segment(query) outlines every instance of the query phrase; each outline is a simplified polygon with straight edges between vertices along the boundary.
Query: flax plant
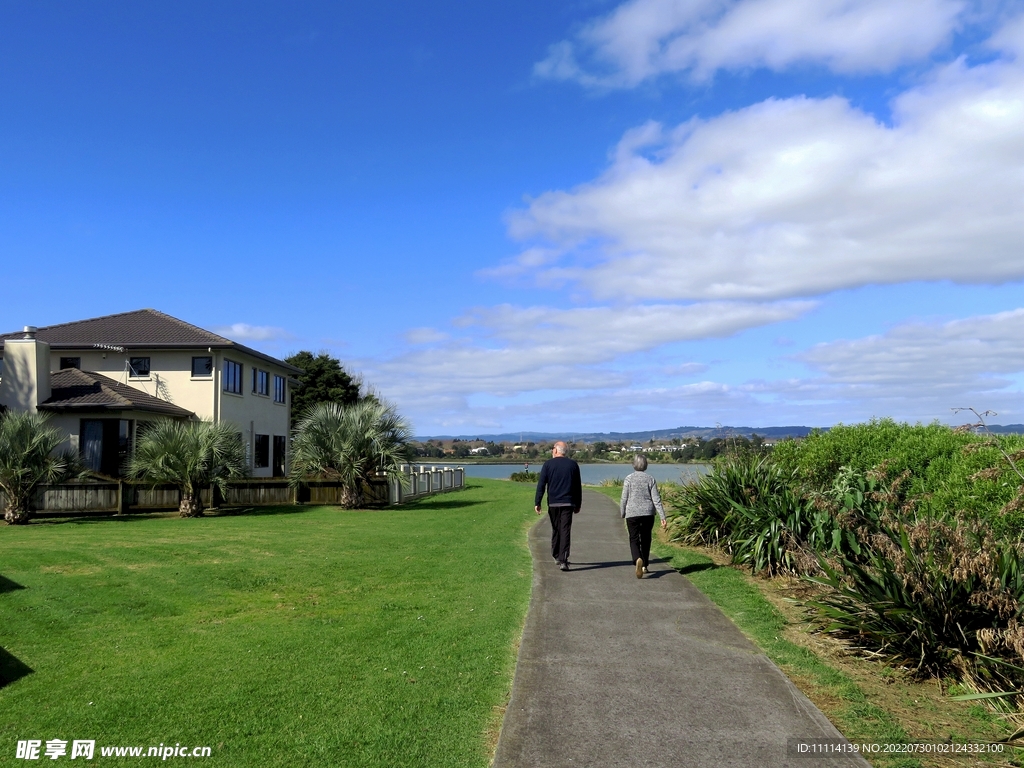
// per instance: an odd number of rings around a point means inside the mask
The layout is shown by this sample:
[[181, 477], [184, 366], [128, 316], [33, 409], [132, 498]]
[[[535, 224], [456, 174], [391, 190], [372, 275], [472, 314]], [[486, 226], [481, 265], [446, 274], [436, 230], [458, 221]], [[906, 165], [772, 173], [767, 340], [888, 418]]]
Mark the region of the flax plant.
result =
[[342, 505], [347, 508], [358, 508], [364, 505], [368, 486], [372, 478], [381, 477], [400, 482], [405, 478], [399, 467], [412, 458], [411, 429], [392, 404], [374, 397], [346, 406], [328, 402], [312, 406], [299, 419], [292, 446], [291, 477], [294, 485], [310, 480], [332, 480], [342, 483]]
[[153, 425], [140, 436], [135, 452], [128, 463], [127, 472], [129, 477], [146, 481], [153, 485], [170, 484], [177, 486], [181, 494], [179, 512], [181, 517], [199, 517], [203, 515], [203, 505], [200, 494], [203, 488], [214, 486], [224, 493], [229, 479], [245, 477], [248, 473], [248, 464], [240, 434], [230, 424], [205, 421], [183, 422], [164, 420]]

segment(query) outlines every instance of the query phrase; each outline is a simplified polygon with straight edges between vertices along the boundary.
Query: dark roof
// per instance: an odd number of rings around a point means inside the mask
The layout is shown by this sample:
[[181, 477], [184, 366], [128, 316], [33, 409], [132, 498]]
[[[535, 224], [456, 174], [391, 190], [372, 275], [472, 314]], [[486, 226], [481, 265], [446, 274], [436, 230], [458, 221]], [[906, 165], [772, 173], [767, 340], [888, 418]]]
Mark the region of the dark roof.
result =
[[38, 407], [44, 410], [80, 410], [84, 411], [101, 410], [115, 411], [132, 410], [145, 411], [178, 418], [196, 417], [192, 412], [98, 373], [69, 368], [51, 374], [51, 396]]
[[[260, 352], [156, 310], [143, 309], [90, 319], [37, 328], [36, 338], [47, 343], [54, 349], [90, 348], [97, 344], [120, 346], [129, 349], [181, 348], [233, 348], [277, 364], [296, 374], [303, 373], [300, 369]], [[5, 339], [23, 338], [23, 331], [0, 334], [0, 349]]]

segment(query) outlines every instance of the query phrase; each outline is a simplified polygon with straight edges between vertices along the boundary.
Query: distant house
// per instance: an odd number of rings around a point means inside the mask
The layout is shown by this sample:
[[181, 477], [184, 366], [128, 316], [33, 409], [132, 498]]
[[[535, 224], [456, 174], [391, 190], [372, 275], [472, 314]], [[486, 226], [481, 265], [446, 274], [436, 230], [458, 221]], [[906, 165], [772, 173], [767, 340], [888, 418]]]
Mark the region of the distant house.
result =
[[475, 448], [470, 449], [470, 454], [475, 455], [489, 455], [488, 449], [484, 446], [480, 446]]
[[287, 474], [291, 392], [301, 369], [161, 312], [147, 309], [40, 328], [28, 326], [21, 332], [0, 334], [0, 405], [13, 410], [51, 413], [51, 423], [68, 435], [65, 446], [77, 450], [88, 468], [115, 477], [134, 447], [140, 428], [157, 419], [206, 419], [235, 425], [244, 440], [254, 476], [283, 476]]

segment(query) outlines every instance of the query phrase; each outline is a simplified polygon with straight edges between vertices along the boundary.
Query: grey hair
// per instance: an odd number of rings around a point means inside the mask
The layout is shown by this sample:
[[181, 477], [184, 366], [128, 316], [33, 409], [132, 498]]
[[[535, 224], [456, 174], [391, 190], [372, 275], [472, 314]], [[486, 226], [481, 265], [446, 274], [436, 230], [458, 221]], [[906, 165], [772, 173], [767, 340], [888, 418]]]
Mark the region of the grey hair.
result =
[[648, 466], [648, 461], [644, 455], [640, 454], [635, 454], [632, 464], [634, 470], [641, 472], [646, 470]]

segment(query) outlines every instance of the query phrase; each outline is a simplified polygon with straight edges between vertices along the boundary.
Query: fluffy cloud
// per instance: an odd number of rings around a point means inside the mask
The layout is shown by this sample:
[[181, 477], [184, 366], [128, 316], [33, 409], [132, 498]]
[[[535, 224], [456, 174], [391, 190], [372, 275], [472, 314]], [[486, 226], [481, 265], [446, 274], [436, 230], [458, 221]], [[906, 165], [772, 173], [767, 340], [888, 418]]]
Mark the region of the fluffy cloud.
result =
[[[996, 283], [1024, 278], [1024, 217], [1019, 216], [1024, 187], [1024, 67], [1007, 56], [972, 68], [963, 59], [937, 69], [927, 80], [894, 99], [890, 126], [860, 111], [841, 98], [770, 100], [707, 120], [694, 119], [670, 131], [653, 122], [625, 134], [605, 174], [572, 190], [546, 192], [509, 217], [510, 234], [531, 244], [526, 261], [503, 265], [501, 274], [529, 274], [544, 286], [577, 285], [601, 299], [677, 300], [766, 299], [814, 295], [856, 286], [921, 280]], [[1024, 38], [1010, 25], [993, 42], [1011, 52]]]
[[607, 16], [588, 23], [573, 40], [553, 45], [547, 58], [534, 67], [540, 77], [575, 80], [587, 85], [607, 87], [629, 87], [662, 73], [686, 73], [696, 80], [708, 79], [716, 70], [764, 67], [780, 70], [801, 62], [820, 63], [840, 73], [884, 73], [904, 63], [925, 58], [950, 38], [970, 4], [961, 0], [731, 0], [629, 0]]
[[215, 332], [233, 340], [254, 342], [287, 340], [295, 337], [283, 328], [268, 326], [256, 326], [245, 323], [235, 323], [229, 326], [222, 326], [215, 328]]
[[[1024, 373], [1024, 308], [1013, 311], [958, 320], [942, 324], [910, 323], [898, 326], [885, 334], [849, 341], [839, 341], [818, 345], [800, 355], [800, 359], [825, 376], [829, 384], [863, 396], [925, 397], [930, 398], [956, 396], [970, 398], [982, 397], [1005, 389], [1013, 384], [1015, 375]], [[949, 407], [965, 404], [950, 402]]]
[[603, 367], [622, 356], [645, 351], [673, 342], [730, 336], [746, 329], [798, 318], [815, 306], [811, 301], [763, 302], [714, 302], [686, 305], [657, 305], [626, 307], [600, 307], [563, 310], [541, 307], [517, 307], [509, 305], [474, 310], [455, 322], [463, 331], [462, 337], [428, 349], [417, 349], [387, 361], [359, 361], [359, 366], [384, 393], [405, 403], [427, 401], [439, 396], [466, 397], [481, 393], [504, 396], [540, 391], [568, 391], [595, 390], [627, 385], [630, 377]]
[[[438, 349], [435, 356], [405, 357], [389, 363], [398, 400], [429, 433], [439, 429], [501, 431], [512, 428], [629, 430], [687, 424], [725, 423], [750, 426], [792, 424], [825, 425], [887, 415], [906, 420], [958, 422], [950, 409], [965, 406], [998, 411], [997, 424], [1024, 421], [1021, 390], [1024, 377], [1024, 308], [1012, 311], [939, 323], [908, 322], [883, 334], [816, 345], [793, 356], [810, 368], [810, 374], [799, 378], [729, 382], [709, 380], [647, 387], [608, 367], [592, 364], [597, 357], [568, 355], [562, 365], [542, 358], [532, 370], [525, 345], [509, 350], [483, 350], [466, 345], [460, 350]], [[705, 373], [705, 365], [684, 362], [666, 373], [684, 377]], [[480, 397], [481, 393], [510, 396], [507, 401], [499, 397]], [[504, 391], [502, 381], [514, 385]]]

